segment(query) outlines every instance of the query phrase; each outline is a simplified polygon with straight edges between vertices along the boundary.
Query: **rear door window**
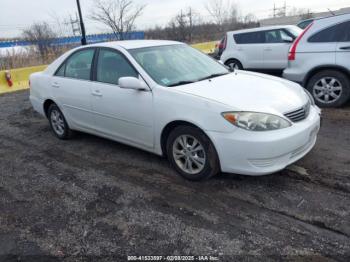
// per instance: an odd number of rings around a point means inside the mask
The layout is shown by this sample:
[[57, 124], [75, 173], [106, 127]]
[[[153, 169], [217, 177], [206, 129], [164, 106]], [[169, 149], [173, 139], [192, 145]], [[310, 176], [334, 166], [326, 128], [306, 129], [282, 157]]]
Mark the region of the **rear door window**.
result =
[[337, 24], [333, 26], [327, 28], [315, 34], [308, 39], [308, 42], [314, 43], [318, 43], [337, 42], [342, 41], [343, 38], [347, 35], [345, 31], [343, 31], [346, 23], [340, 23], [342, 24]]
[[91, 71], [92, 63], [94, 55], [95, 50], [93, 49], [84, 49], [86, 50], [79, 51], [73, 54], [67, 61], [65, 67], [65, 77], [76, 78], [74, 79], [90, 80]]
[[262, 32], [251, 32], [247, 33], [234, 34], [234, 39], [237, 44], [259, 44], [264, 43], [264, 33]]

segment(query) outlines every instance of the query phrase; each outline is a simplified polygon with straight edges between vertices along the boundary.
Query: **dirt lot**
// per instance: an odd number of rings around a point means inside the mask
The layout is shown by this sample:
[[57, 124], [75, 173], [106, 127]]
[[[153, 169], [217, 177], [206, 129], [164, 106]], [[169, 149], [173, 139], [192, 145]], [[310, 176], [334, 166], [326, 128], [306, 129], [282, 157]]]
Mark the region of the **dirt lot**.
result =
[[307, 157], [282, 172], [262, 177], [247, 177], [230, 174], [222, 174], [208, 181], [197, 183], [185, 181], [170, 169], [166, 160], [148, 153], [117, 143], [81, 133], [74, 140], [63, 142], [58, 140], [51, 134], [47, 121], [32, 111], [27, 91], [0, 96], [0, 261], [54, 261], [58, 260], [73, 261], [125, 261], [128, 255], [216, 255], [220, 261], [232, 261], [242, 258], [253, 260], [280, 260], [285, 259], [315, 261], [349, 261], [350, 255], [350, 107], [334, 110], [325, 110], [323, 124], [317, 145]]

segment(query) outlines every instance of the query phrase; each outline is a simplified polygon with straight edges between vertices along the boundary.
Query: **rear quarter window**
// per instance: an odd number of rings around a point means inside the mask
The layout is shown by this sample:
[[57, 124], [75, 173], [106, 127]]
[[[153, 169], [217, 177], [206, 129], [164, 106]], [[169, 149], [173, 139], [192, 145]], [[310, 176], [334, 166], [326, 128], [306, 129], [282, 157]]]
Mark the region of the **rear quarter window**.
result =
[[55, 76], [64, 77], [65, 75], [65, 65], [66, 67], [65, 62], [64, 64], [60, 66], [59, 70], [56, 72]]
[[322, 30], [318, 32], [311, 36], [308, 40], [308, 42], [313, 43], [318, 43], [337, 42], [342, 41], [343, 37], [347, 35], [345, 29], [346, 31], [346, 24], [350, 22], [346, 22], [344, 23], [337, 24]]
[[95, 49], [89, 48], [90, 49], [85, 49], [78, 51], [77, 51], [67, 58], [65, 62], [61, 65], [57, 71], [56, 70], [55, 76], [66, 77], [84, 80], [90, 80], [91, 70], [93, 57], [95, 52]]

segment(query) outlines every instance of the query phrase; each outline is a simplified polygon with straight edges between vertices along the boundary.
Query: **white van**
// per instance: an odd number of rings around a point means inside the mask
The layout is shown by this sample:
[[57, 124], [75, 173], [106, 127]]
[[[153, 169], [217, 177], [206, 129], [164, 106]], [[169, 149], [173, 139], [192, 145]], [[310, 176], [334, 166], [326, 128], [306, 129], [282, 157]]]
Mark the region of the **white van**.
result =
[[220, 59], [224, 64], [232, 68], [239, 69], [245, 69], [261, 71], [278, 71], [282, 72], [287, 66], [288, 62], [288, 53], [291, 45], [303, 30], [296, 26], [292, 25], [285, 26], [280, 26], [264, 27], [227, 32], [219, 46]]

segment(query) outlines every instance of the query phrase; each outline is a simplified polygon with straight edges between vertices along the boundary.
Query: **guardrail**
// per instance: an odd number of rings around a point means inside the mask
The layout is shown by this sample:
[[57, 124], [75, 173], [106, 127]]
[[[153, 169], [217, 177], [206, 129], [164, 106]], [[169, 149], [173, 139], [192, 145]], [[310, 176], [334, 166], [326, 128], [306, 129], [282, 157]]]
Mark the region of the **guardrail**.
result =
[[[0, 94], [12, 92], [20, 90], [27, 89], [29, 85], [28, 84], [30, 74], [37, 72], [43, 71], [46, 67], [46, 65], [40, 65], [42, 66], [38, 66], [9, 70], [9, 71], [13, 85], [11, 86], [10, 87], [6, 79], [6, 71], [0, 71]], [[208, 42], [191, 45], [195, 48], [200, 50], [205, 53], [209, 54], [214, 52], [216, 42], [214, 41], [212, 42]]]
[[42, 71], [46, 68], [46, 65], [41, 65], [43, 66], [38, 66], [9, 70], [11, 77], [11, 79], [13, 84], [14, 85], [10, 86], [6, 80], [6, 76], [5, 78], [6, 71], [0, 71], [0, 94], [12, 92], [20, 90], [27, 89], [29, 85], [28, 84], [30, 74], [37, 72]]
[[200, 50], [205, 53], [207, 54], [211, 54], [215, 52], [215, 46], [217, 42], [218, 41], [214, 41], [210, 42], [207, 42], [203, 43], [193, 44], [192, 47], [193, 47]]
[[[52, 46], [53, 45], [67, 45], [78, 44], [82, 41], [80, 36], [69, 36], [71, 37], [66, 37], [50, 39], [41, 41], [34, 43], [30, 41], [22, 40], [0, 41], [0, 48], [5, 48], [21, 46], [27, 46], [35, 44], [48, 45]], [[91, 44], [92, 43], [111, 41], [120, 39], [120, 36], [113, 34], [109, 33], [106, 34], [87, 35], [87, 42]], [[144, 39], [145, 35], [143, 31], [137, 31], [133, 32], [130, 32], [123, 34], [123, 39], [128, 40]]]

